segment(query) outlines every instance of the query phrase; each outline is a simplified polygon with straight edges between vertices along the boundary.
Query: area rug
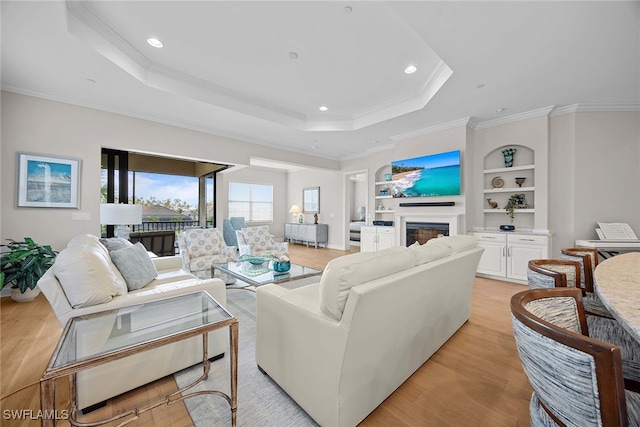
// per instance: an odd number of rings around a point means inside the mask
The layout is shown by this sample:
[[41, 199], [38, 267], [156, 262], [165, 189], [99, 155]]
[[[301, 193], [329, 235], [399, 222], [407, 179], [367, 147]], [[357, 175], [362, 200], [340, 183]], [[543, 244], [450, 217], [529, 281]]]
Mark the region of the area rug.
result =
[[[291, 426], [302, 427], [319, 425], [273, 381], [258, 370], [255, 359], [256, 310], [255, 312], [256, 293], [245, 290], [227, 289], [227, 310], [239, 319], [238, 397], [237, 426], [267, 427], [278, 426]], [[218, 396], [206, 395], [189, 398], [184, 401], [195, 427], [231, 426], [231, 413], [227, 401]], [[222, 359], [212, 362], [209, 378], [187, 392], [206, 389], [219, 390], [229, 393], [230, 388], [229, 353]], [[196, 380], [202, 373], [202, 367], [197, 365], [174, 374], [175, 379], [179, 387], [183, 387]]]

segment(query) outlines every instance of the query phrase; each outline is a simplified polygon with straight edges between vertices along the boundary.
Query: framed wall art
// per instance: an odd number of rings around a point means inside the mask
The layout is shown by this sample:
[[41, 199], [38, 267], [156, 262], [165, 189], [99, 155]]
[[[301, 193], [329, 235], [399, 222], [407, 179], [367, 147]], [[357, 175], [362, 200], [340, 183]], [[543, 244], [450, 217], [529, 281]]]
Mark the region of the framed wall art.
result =
[[80, 159], [25, 153], [17, 153], [17, 207], [71, 208], [79, 209], [79, 185]]
[[320, 187], [311, 187], [303, 189], [303, 213], [319, 213], [320, 209]]

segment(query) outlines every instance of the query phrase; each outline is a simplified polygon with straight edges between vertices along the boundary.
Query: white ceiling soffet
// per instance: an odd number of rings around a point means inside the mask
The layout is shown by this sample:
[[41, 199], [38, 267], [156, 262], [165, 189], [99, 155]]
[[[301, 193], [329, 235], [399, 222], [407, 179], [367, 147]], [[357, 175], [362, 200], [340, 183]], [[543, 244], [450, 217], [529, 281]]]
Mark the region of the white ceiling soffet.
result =
[[[2, 89], [63, 101], [262, 144], [337, 159], [351, 158], [386, 146], [401, 137], [469, 117], [475, 124], [552, 106], [560, 107], [577, 104], [637, 109], [640, 104], [640, 2], [482, 2], [394, 1], [388, 2], [272, 1], [142, 1], [22, 2], [2, 1]], [[162, 50], [150, 46], [146, 40], [152, 36], [164, 42]], [[409, 64], [418, 67], [413, 75], [403, 72]]]

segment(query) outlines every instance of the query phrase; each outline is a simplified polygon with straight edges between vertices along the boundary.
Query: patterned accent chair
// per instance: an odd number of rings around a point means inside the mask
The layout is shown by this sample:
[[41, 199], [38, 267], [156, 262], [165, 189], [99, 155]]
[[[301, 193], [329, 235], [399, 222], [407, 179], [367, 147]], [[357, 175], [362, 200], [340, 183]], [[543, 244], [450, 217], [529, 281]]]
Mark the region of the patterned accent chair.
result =
[[[223, 234], [221, 230], [214, 228], [195, 228], [191, 229], [187, 229], [179, 235], [177, 240], [180, 254], [182, 261], [182, 268], [202, 279], [211, 278], [211, 265], [214, 263], [222, 263], [237, 260], [237, 248], [234, 246], [227, 246], [224, 241]], [[214, 277], [219, 277], [228, 284], [235, 283], [236, 279], [215, 269]]]
[[640, 394], [625, 389], [620, 348], [589, 337], [581, 293], [579, 289], [555, 288], [527, 290], [516, 294], [511, 299], [512, 325], [517, 348], [523, 368], [533, 389], [530, 405], [531, 426], [555, 426], [560, 425], [585, 426], [640, 426]]
[[612, 318], [609, 312], [599, 300], [588, 294], [580, 287], [576, 285], [581, 283], [581, 265], [579, 261], [546, 259], [529, 260], [528, 267], [528, 284], [530, 289], [561, 288], [576, 288], [581, 290], [582, 296], [581, 303], [584, 308], [591, 337], [621, 347], [624, 365], [625, 377], [635, 380], [640, 382], [640, 345], [616, 320]]
[[257, 227], [250, 227], [244, 228], [236, 232], [238, 242], [239, 256], [246, 255], [258, 256], [269, 255], [280, 256], [288, 254], [288, 242], [276, 242], [269, 231], [268, 226], [261, 226]]

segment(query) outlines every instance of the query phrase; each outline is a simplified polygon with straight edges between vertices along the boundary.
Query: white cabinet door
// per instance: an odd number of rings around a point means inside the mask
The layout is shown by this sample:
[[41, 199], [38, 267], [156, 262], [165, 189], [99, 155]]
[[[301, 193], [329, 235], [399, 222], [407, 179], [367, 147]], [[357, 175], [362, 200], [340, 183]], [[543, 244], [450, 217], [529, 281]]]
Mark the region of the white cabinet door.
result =
[[478, 241], [478, 246], [484, 248], [484, 250], [479, 263], [477, 271], [479, 273], [498, 276], [505, 276], [506, 272], [506, 242], [498, 242]]
[[395, 228], [379, 228], [377, 233], [378, 239], [377, 246], [377, 250], [382, 250], [391, 247], [395, 245]]
[[377, 235], [375, 227], [361, 227], [361, 252], [371, 252], [376, 251], [376, 245]]
[[507, 278], [522, 280], [527, 281], [527, 276], [528, 262], [533, 259], [544, 259], [548, 258], [549, 250], [549, 238], [546, 236], [520, 235], [509, 235], [507, 238]]
[[361, 227], [361, 252], [369, 252], [381, 250], [395, 245], [395, 227]]
[[507, 277], [527, 281], [527, 276], [528, 262], [533, 259], [546, 259], [547, 250], [545, 246], [540, 246], [521, 244], [512, 244], [514, 243], [508, 245], [507, 258]]

